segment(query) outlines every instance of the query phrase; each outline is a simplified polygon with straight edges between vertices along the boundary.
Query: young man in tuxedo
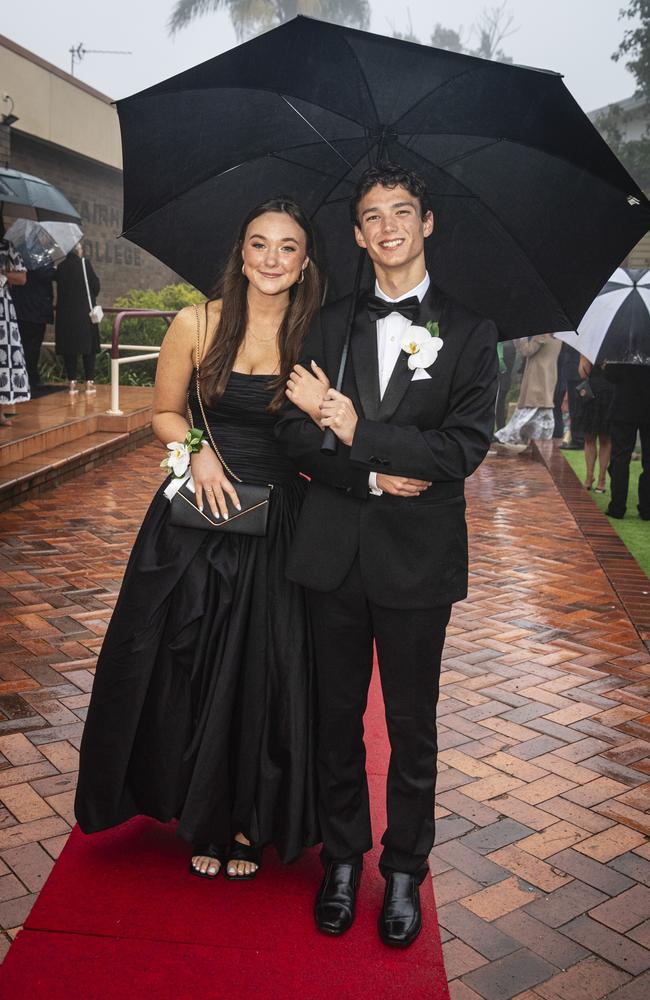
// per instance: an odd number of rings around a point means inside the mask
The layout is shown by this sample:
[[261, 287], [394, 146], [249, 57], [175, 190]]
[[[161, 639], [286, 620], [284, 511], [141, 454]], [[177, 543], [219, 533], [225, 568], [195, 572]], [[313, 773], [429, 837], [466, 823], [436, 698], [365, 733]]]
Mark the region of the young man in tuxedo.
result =
[[[378, 929], [385, 944], [406, 948], [416, 937], [421, 927], [419, 892], [434, 839], [434, 801], [437, 753], [436, 712], [442, 651], [452, 603], [467, 596], [467, 564], [464, 482], [485, 457], [491, 438], [498, 371], [496, 326], [445, 297], [431, 282], [425, 266], [424, 241], [433, 232], [434, 220], [423, 181], [415, 174], [390, 164], [369, 170], [361, 177], [351, 204], [356, 242], [368, 252], [377, 275], [374, 294], [362, 294], [356, 308], [343, 391], [324, 390], [306, 369], [313, 361], [334, 382], [344, 341], [350, 297], [321, 309], [305, 343], [304, 362], [294, 370], [287, 392], [290, 400], [278, 422], [277, 435], [302, 471], [313, 478], [297, 526], [288, 568], [289, 577], [307, 588], [314, 634], [319, 696], [318, 774], [325, 874], [315, 905], [316, 924], [324, 933], [341, 934], [352, 924], [364, 853], [372, 846], [362, 724], [376, 643], [391, 751], [387, 788], [387, 821], [380, 866], [387, 885]], [[316, 421], [335, 432], [339, 446], [334, 457], [321, 454], [322, 433]], [[429, 344], [417, 345], [437, 333], [443, 343]]]

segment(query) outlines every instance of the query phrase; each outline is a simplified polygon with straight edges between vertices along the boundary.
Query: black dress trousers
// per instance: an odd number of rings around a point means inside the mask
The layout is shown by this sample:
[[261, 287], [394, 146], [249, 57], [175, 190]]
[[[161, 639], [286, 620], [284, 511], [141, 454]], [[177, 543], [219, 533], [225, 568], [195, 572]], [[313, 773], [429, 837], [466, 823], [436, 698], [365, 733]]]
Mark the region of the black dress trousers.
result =
[[367, 599], [357, 558], [342, 586], [331, 592], [308, 591], [315, 647], [320, 713], [318, 748], [319, 813], [323, 839], [322, 860], [359, 862], [372, 843], [362, 721], [372, 672], [373, 638], [376, 642], [391, 754], [387, 785], [387, 827], [383, 836], [380, 868], [385, 877], [392, 871], [408, 872], [424, 878], [435, 832], [434, 805], [437, 757], [436, 708], [438, 698], [441, 658], [451, 606], [409, 610], [380, 607]]
[[650, 420], [642, 421], [629, 421], [613, 419], [611, 427], [612, 450], [609, 467], [611, 496], [609, 511], [615, 516], [624, 517], [627, 505], [631, 456], [634, 450], [638, 430], [640, 437], [642, 470], [638, 485], [638, 508], [640, 516], [650, 521]]
[[31, 322], [18, 320], [19, 331], [24, 352], [29, 381], [32, 388], [40, 384], [38, 366], [42, 344], [44, 339], [46, 323]]

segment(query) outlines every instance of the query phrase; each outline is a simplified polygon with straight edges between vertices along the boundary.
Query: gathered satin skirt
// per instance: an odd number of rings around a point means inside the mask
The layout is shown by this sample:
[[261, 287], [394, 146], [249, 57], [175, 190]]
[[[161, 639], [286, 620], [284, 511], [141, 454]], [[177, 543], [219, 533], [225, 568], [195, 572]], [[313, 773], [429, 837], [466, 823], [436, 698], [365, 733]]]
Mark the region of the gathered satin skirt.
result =
[[267, 536], [259, 537], [178, 528], [169, 524], [169, 503], [159, 490], [152, 502], [135, 543], [98, 662], [83, 739], [75, 811], [81, 829], [88, 834], [119, 824], [140, 813], [165, 821], [178, 818], [178, 834], [194, 845], [209, 841], [226, 844], [239, 830], [258, 845], [274, 843], [283, 861], [295, 859], [303, 848], [319, 841], [315, 779], [315, 689], [312, 652], [304, 593], [284, 576], [287, 554], [307, 484], [298, 477], [273, 489]]

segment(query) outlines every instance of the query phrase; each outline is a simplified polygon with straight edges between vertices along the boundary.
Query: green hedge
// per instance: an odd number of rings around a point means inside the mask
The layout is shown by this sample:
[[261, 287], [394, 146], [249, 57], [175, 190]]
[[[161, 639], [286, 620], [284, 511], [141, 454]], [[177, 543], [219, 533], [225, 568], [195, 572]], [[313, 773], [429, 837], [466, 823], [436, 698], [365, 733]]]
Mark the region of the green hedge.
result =
[[[204, 302], [205, 297], [190, 284], [173, 284], [156, 291], [149, 289], [134, 289], [115, 300], [114, 307], [121, 308], [162, 310], [179, 310], [188, 305]], [[152, 319], [134, 318], [122, 320], [120, 336], [120, 344], [160, 345], [169, 326], [165, 319]], [[123, 365], [120, 369], [120, 384], [152, 386], [155, 379], [156, 361], [150, 362], [138, 362], [133, 365]], [[97, 382], [110, 382], [110, 360], [106, 351], [98, 359]], [[102, 323], [100, 337], [104, 343], [110, 342], [112, 335], [112, 316], [107, 316]]]

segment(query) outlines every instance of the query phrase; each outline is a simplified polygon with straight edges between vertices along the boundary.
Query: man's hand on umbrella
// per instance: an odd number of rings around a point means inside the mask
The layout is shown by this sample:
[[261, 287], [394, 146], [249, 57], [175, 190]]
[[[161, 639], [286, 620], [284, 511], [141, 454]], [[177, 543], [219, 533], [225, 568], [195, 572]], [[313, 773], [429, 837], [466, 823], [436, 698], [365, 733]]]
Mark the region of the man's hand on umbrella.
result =
[[323, 428], [330, 427], [334, 433], [343, 444], [351, 446], [358, 420], [354, 406], [350, 399], [331, 387], [327, 392], [320, 406], [321, 424]]

